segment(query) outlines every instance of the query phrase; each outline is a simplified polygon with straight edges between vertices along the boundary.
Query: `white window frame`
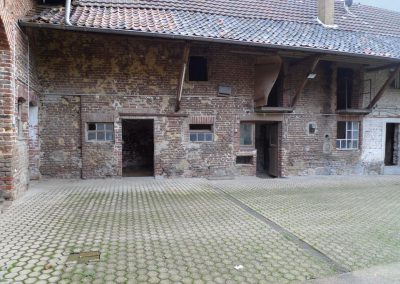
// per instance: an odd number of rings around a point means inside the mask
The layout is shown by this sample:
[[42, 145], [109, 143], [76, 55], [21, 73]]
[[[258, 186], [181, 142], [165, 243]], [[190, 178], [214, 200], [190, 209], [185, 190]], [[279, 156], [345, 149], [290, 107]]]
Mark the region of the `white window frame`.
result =
[[336, 127], [339, 127], [339, 123], [346, 123], [345, 130], [345, 138], [343, 139], [336, 138], [336, 149], [339, 150], [357, 150], [359, 149], [360, 133], [360, 122], [358, 121], [338, 121], [338, 126]]
[[[209, 124], [205, 123], [207, 124], [189, 124], [189, 141], [192, 143], [207, 143], [214, 142], [214, 126], [213, 124]], [[200, 130], [202, 129], [197, 130], [193, 129], [193, 130], [190, 129], [191, 125], [210, 125], [211, 130], [206, 130], [208, 129]], [[209, 137], [211, 134], [211, 140], [206, 140], [206, 137]], [[204, 140], [199, 140], [199, 137], [204, 137]], [[196, 137], [195, 140], [192, 140], [192, 137]]]
[[[86, 127], [86, 141], [89, 142], [114, 142], [115, 138], [115, 130], [114, 123], [110, 122], [87, 122]], [[89, 126], [90, 124], [94, 124], [96, 129], [94, 130], [89, 130]], [[112, 135], [111, 139], [106, 139], [108, 138], [107, 134], [111, 133]], [[107, 129], [107, 125], [111, 125], [113, 129]], [[96, 138], [92, 139], [90, 134], [94, 134]], [[104, 138], [102, 139], [98, 137], [102, 135], [100, 134], [104, 134]]]

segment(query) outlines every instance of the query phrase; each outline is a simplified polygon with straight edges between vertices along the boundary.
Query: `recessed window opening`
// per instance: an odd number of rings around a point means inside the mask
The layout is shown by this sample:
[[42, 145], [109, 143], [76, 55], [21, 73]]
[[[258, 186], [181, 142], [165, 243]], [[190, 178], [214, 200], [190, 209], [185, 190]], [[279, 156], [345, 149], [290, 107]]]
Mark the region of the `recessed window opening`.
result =
[[251, 156], [237, 156], [236, 159], [236, 164], [251, 164], [249, 165], [253, 164], [253, 157]]
[[23, 137], [23, 123], [22, 119], [23, 109], [24, 100], [23, 99], [19, 99], [18, 101], [17, 110], [17, 134], [19, 138]]
[[208, 64], [207, 59], [206, 57], [198, 56], [190, 56], [189, 61], [189, 81], [208, 81]]
[[87, 126], [87, 140], [90, 141], [113, 141], [114, 139], [114, 124], [112, 123], [88, 123]]
[[353, 84], [354, 74], [353, 70], [349, 68], [338, 68], [337, 71], [337, 109], [347, 109], [352, 107]]
[[340, 150], [355, 150], [359, 148], [359, 122], [345, 121], [341, 122], [338, 122], [337, 127], [337, 133], [336, 148]]
[[254, 124], [252, 123], [241, 123], [240, 126], [240, 145], [243, 146], [253, 146], [254, 144]]
[[391, 85], [393, 87], [391, 88], [400, 89], [400, 71], [395, 77], [395, 78]]
[[209, 142], [213, 141], [213, 125], [211, 124], [191, 124], [189, 125], [189, 129], [190, 141], [193, 142]]
[[281, 70], [276, 81], [268, 97], [267, 107], [277, 107], [281, 106], [281, 99], [283, 95], [283, 90], [284, 76], [282, 71]]

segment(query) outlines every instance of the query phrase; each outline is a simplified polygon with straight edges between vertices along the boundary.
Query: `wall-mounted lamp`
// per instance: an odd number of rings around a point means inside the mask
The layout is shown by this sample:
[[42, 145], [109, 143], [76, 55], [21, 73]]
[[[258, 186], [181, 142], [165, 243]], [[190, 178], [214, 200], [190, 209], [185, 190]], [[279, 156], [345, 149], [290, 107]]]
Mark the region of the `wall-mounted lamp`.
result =
[[317, 75], [318, 74], [313, 73], [310, 73], [307, 78], [310, 79], [315, 79]]

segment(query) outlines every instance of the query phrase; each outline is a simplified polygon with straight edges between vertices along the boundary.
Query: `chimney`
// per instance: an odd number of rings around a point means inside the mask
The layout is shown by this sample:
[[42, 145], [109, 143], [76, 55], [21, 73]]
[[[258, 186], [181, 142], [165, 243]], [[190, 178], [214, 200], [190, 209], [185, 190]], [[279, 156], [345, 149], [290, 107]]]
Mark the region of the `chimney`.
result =
[[336, 0], [317, 0], [318, 2], [318, 17], [321, 22], [326, 25], [333, 25], [334, 23], [334, 1]]

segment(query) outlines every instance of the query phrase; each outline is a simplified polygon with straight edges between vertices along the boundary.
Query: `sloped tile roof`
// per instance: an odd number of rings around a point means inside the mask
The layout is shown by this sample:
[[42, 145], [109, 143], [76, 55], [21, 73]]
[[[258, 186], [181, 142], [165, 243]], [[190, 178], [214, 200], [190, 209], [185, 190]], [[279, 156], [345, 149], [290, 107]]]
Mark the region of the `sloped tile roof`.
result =
[[[335, 20], [336, 28], [327, 28], [318, 23], [316, 19], [316, 0], [197, 0], [193, 1], [175, 0], [76, 0], [72, 8], [71, 19], [73, 26], [96, 29], [106, 29], [150, 33], [154, 35], [189, 37], [196, 37], [200, 39], [215, 39], [280, 47], [296, 47], [306, 49], [313, 49], [363, 55], [378, 56], [400, 60], [400, 13], [357, 4], [351, 7], [351, 14], [346, 12], [341, 1], [335, 2]], [[33, 11], [30, 17], [25, 18], [21, 23], [28, 23], [58, 25], [64, 25], [64, 7]]]

